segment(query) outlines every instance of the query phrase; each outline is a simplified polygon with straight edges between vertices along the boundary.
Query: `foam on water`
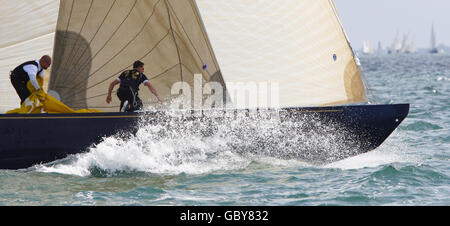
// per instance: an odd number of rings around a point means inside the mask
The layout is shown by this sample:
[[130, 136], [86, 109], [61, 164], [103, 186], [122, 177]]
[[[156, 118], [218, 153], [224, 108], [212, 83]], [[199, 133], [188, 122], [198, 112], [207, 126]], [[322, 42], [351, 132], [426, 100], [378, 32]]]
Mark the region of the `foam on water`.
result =
[[[91, 176], [93, 171], [101, 171], [111, 175], [122, 172], [142, 172], [156, 174], [177, 175], [182, 173], [191, 174], [204, 174], [219, 171], [225, 171], [245, 169], [253, 162], [274, 166], [291, 167], [310, 167], [352, 169], [376, 166], [404, 160], [399, 147], [393, 150], [392, 145], [386, 146], [380, 150], [326, 165], [313, 163], [299, 157], [300, 149], [315, 148], [310, 157], [306, 154], [306, 158], [314, 158], [318, 150], [327, 154], [331, 158], [339, 159], [342, 154], [354, 152], [338, 145], [346, 135], [338, 132], [333, 132], [335, 128], [320, 121], [301, 119], [289, 120], [282, 123], [278, 119], [241, 117], [227, 121], [185, 121], [172, 115], [168, 121], [150, 122], [143, 118], [138, 131], [135, 135], [118, 135], [106, 138], [99, 144], [93, 147], [86, 153], [76, 155], [56, 164], [36, 166], [37, 171], [42, 172], [67, 174], [81, 176]], [[307, 132], [295, 130], [307, 125], [311, 127], [311, 122], [320, 128]], [[215, 131], [205, 136], [211, 129]]]
[[[243, 116], [227, 120], [210, 120], [186, 121], [171, 115], [169, 120], [162, 120], [157, 123], [143, 119], [136, 135], [118, 135], [106, 138], [99, 144], [91, 148], [89, 152], [73, 156], [59, 163], [36, 167], [37, 171], [43, 172], [69, 174], [81, 176], [91, 176], [93, 169], [104, 171], [110, 174], [134, 171], [150, 173], [175, 175], [183, 173], [190, 174], [201, 174], [219, 171], [226, 171], [246, 168], [250, 163], [256, 161], [265, 164], [270, 164], [292, 166], [299, 166], [312, 165], [298, 160], [299, 148], [315, 150], [311, 153], [305, 152], [305, 158], [314, 158], [314, 155], [319, 155], [316, 150], [326, 153], [327, 158], [339, 158], [341, 154], [354, 151], [343, 148], [338, 145], [346, 135], [335, 131], [333, 127], [318, 120], [314, 122], [313, 118], [289, 120], [280, 122], [278, 118], [255, 118]], [[312, 124], [321, 129], [310, 129]], [[326, 133], [317, 131], [327, 131]]]
[[222, 139], [214, 137], [203, 139], [199, 137], [164, 139], [153, 139], [162, 127], [160, 126], [147, 125], [147, 126], [140, 128], [138, 133], [134, 136], [126, 139], [116, 136], [106, 138], [103, 142], [96, 146], [91, 148], [89, 152], [73, 156], [74, 160], [67, 164], [57, 164], [53, 166], [39, 166], [37, 171], [46, 172], [68, 174], [83, 176], [90, 176], [93, 167], [111, 173], [127, 171], [135, 171], [159, 174], [169, 174], [171, 175], [183, 173], [192, 174], [201, 174], [221, 170], [232, 170], [246, 167], [249, 163], [249, 161], [233, 152], [222, 149], [224, 141]]
[[395, 163], [408, 163], [420, 161], [408, 154], [405, 150], [398, 149], [398, 147], [389, 147], [385, 145], [373, 151], [333, 163], [327, 165], [325, 168], [336, 168], [345, 170], [367, 168], [372, 168], [384, 165], [387, 165]]

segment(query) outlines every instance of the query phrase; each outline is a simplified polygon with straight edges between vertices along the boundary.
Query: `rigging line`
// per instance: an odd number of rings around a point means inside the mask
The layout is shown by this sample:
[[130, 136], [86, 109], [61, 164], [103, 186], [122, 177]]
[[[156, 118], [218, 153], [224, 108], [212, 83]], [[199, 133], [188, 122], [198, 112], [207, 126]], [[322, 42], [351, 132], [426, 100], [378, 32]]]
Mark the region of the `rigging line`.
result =
[[[76, 100], [69, 102], [67, 103], [69, 104], [78, 103], [89, 100], [105, 96], [109, 95], [107, 94], [109, 93], [106, 93], [102, 94], [90, 97], [84, 99]], [[118, 91], [114, 91], [113, 93], [112, 91], [112, 94], [116, 94], [117, 92]]]
[[[69, 56], [71, 56], [75, 48], [80, 40], [81, 32], [82, 32], [84, 28], [88, 17], [89, 17], [92, 7], [94, 0], [91, 0], [91, 2], [87, 13], [85, 18], [84, 19], [82, 26], [78, 34], [80, 34], [77, 38], [75, 44], [73, 45], [70, 53]], [[64, 68], [68, 65], [70, 65], [69, 62], [73, 62], [74, 57], [70, 57], [70, 59], [64, 63], [63, 68]], [[64, 80], [64, 85], [66, 84], [68, 80]], [[77, 51], [78, 53], [78, 49], [79, 49], [78, 47]], [[72, 67], [73, 69], [73, 64]]]
[[[128, 68], [132, 66], [133, 65], [128, 65], [127, 67], [114, 74], [113, 74], [100, 82], [95, 84], [90, 87], [88, 87], [84, 89], [78, 91], [74, 93], [73, 94], [72, 96], [69, 96], [69, 98], [74, 96], [74, 95], [84, 91], [85, 91], [98, 85], [110, 79]], [[163, 40], [167, 38], [170, 33], [170, 30], [168, 30], [167, 34], [160, 40], [158, 42], [146, 55], [139, 59], [142, 59], [146, 57], [155, 49], [156, 49]], [[70, 90], [68, 91], [74, 91], [72, 90], [74, 89]]]
[[[64, 55], [66, 50], [66, 48], [67, 34], [68, 30], [71, 20], [74, 7], [75, 0], [72, 0], [72, 3], [70, 12], [64, 35], [63, 42], [63, 51], [62, 55]], [[52, 73], [51, 80], [57, 80], [58, 76], [58, 73], [61, 67], [61, 62], [56, 69], [55, 73]]]
[[175, 35], [174, 34], [173, 26], [172, 25], [172, 21], [169, 8], [168, 5], [167, 0], [164, 0], [167, 10], [169, 22], [170, 28], [170, 30], [172, 34], [177, 51], [179, 61], [180, 65], [180, 72], [181, 82], [183, 82], [183, 75], [182, 62], [180, 52]]
[[[138, 36], [143, 32], [151, 18], [153, 17], [157, 4], [162, 0], [159, 0], [154, 6], [153, 10], [151, 14], [147, 20], [144, 24], [141, 29], [125, 46], [111, 58], [101, 66], [95, 71], [88, 75], [87, 79], [91, 77], [99, 71], [114, 59], [124, 51], [131, 43], [135, 41]], [[83, 81], [73, 86], [73, 89], [77, 88], [79, 85], [83, 84], [84, 81]], [[79, 72], [81, 72], [80, 70]]]
[[189, 73], [190, 71], [190, 75], [191, 73], [194, 77], [195, 73], [193, 73], [191, 69], [186, 65], [182, 63], [182, 67], [183, 65], [188, 71]]
[[[177, 15], [175, 11], [170, 3], [171, 2], [168, 2], [169, 6], [178, 22], [180, 24], [182, 29], [189, 41], [192, 47], [196, 53], [198, 57], [202, 63], [203, 64], [202, 67], [205, 63], [204, 60], [202, 58], [196, 48], [191, 39], [189, 35], [185, 29], [182, 22], [181, 21]], [[210, 77], [211, 75], [211, 74], [208, 69], [206, 70], [209, 75]], [[179, 37], [181, 40], [181, 36], [176, 33], [178, 32], [175, 32]], [[201, 27], [200, 29], [202, 29]]]
[[210, 40], [207, 34], [206, 27], [201, 17], [200, 12], [197, 5], [195, 1], [189, 1], [191, 6], [191, 8], [193, 11], [197, 16], [197, 22], [200, 28], [201, 27], [202, 28], [201, 31], [203, 35], [204, 39], [209, 51], [210, 55], [213, 59], [213, 61], [218, 72], [219, 70], [220, 72], [220, 68], [219, 66], [213, 50], [211, 44]]
[[167, 69], [163, 72], [149, 79], [149, 81], [155, 80], [156, 79], [162, 76], [168, 72], [172, 70], [178, 66], [179, 66], [179, 63], [178, 63], [173, 66]]
[[[136, 6], [137, 2], [137, 0], [135, 0], [133, 6], [128, 13], [129, 14], [125, 17], [124, 18], [121, 23], [111, 35], [109, 38], [97, 52], [91, 59], [87, 59], [76, 73], [73, 73], [69, 74], [69, 77], [79, 73], [85, 69], [89, 62], [90, 61], [91, 61], [101, 52], [112, 39], [125, 22], [129, 17]], [[81, 84], [80, 82], [78, 85]]]
[[[93, 36], [90, 40], [87, 46], [90, 46], [93, 40], [95, 39], [101, 28], [110, 14], [113, 8], [117, 1], [118, 0], [114, 0], [113, 4], [110, 7], [107, 13], [103, 19], [101, 23], [98, 27], [97, 30]], [[91, 48], [88, 47], [86, 48], [85, 48], [81, 55], [80, 54], [75, 64], [73, 64], [73, 66], [77, 65], [80, 61], [82, 57], [86, 52], [86, 51]], [[77, 72], [79, 73], [81, 70]], [[78, 54], [78, 49], [77, 52]], [[73, 70], [73, 67], [72, 68]]]

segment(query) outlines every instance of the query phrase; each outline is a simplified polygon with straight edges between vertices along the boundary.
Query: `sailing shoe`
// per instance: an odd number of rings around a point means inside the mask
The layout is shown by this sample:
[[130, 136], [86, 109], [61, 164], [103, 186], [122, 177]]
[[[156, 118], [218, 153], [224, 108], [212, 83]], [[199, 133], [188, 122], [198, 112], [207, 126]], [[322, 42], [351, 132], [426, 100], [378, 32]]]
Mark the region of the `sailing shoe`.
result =
[[123, 106], [121, 110], [121, 112], [126, 112], [127, 108], [128, 110], [129, 102], [127, 101], [125, 101]]

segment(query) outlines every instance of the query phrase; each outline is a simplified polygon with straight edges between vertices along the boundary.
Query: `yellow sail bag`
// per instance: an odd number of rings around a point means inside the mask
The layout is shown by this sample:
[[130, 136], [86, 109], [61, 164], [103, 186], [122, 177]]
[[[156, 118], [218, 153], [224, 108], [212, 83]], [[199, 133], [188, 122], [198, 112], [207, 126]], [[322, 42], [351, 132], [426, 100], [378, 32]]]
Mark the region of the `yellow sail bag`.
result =
[[[27, 83], [27, 87], [31, 94], [22, 104], [20, 108], [12, 110], [7, 112], [7, 114], [30, 114], [53, 113], [101, 113], [101, 111], [94, 109], [86, 109], [76, 110], [72, 109], [63, 103], [59, 101], [55, 98], [41, 90], [37, 91], [30, 81]], [[41, 76], [37, 76], [37, 80], [40, 87], [43, 87], [43, 80], [44, 80]]]

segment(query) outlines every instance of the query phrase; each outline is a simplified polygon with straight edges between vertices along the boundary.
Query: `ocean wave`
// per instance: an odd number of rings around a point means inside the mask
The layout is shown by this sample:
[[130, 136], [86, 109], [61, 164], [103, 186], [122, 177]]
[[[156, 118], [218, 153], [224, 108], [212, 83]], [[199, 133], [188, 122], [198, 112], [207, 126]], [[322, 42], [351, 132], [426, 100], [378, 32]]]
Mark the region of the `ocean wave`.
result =
[[125, 172], [143, 172], [147, 173], [175, 175], [183, 173], [190, 174], [201, 174], [242, 169], [248, 167], [250, 163], [255, 161], [284, 166], [315, 164], [315, 160], [322, 162], [332, 161], [357, 152], [358, 147], [349, 148], [339, 145], [346, 141], [353, 139], [341, 129], [337, 129], [333, 125], [314, 119], [313, 115], [308, 118], [282, 121], [276, 118], [261, 118], [241, 117], [229, 120], [212, 120], [186, 121], [176, 117], [172, 117], [166, 121], [161, 120], [156, 123], [143, 120], [136, 135], [124, 134], [105, 138], [103, 142], [91, 148], [89, 152], [72, 156], [61, 163], [39, 166], [37, 170], [43, 172], [69, 174], [83, 176], [102, 175], [114, 175]]
[[442, 127], [436, 124], [435, 124], [421, 120], [419, 120], [400, 128], [411, 131], [423, 131], [434, 130], [438, 130], [443, 129]]

